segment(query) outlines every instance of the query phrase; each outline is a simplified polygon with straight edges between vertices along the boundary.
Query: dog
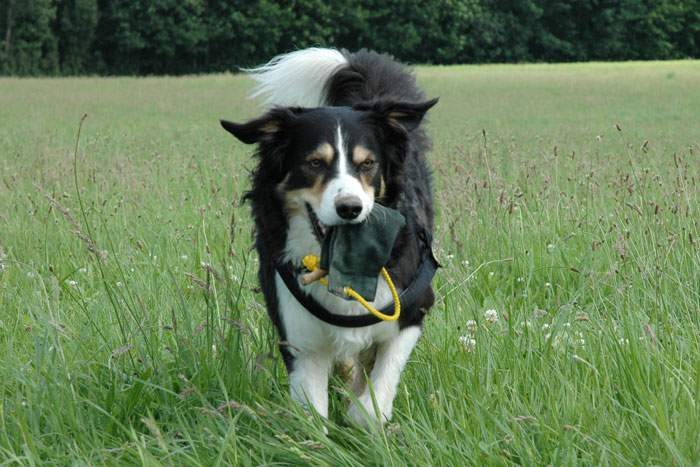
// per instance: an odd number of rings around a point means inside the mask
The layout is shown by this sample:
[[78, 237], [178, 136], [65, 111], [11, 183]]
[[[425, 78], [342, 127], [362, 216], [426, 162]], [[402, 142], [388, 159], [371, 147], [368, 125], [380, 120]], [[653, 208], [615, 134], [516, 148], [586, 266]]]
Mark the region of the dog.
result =
[[[267, 64], [248, 71], [259, 84], [252, 96], [265, 96], [268, 110], [260, 117], [242, 124], [221, 120], [221, 125], [241, 142], [257, 145], [257, 166], [252, 172], [252, 188], [243, 197], [250, 202], [255, 226], [255, 247], [259, 256], [258, 276], [270, 319], [279, 333], [281, 354], [287, 370], [292, 399], [328, 418], [328, 380], [335, 363], [351, 369], [352, 387], [358, 396], [349, 409], [349, 419], [365, 427], [390, 420], [400, 375], [422, 333], [423, 319], [435, 301], [431, 281], [437, 265], [431, 251], [434, 216], [431, 175], [426, 159], [430, 144], [422, 125], [426, 112], [437, 103], [437, 99], [427, 100], [410, 71], [389, 56], [366, 50], [353, 53], [332, 49], [311, 48], [277, 56]], [[302, 259], [308, 254], [320, 255], [321, 241], [327, 227], [364, 222], [376, 202], [399, 211], [407, 220], [393, 247], [387, 269], [397, 288], [403, 295], [399, 320], [375, 322], [360, 304], [334, 295], [318, 282], [302, 285], [301, 277], [285, 271], [301, 270]], [[392, 295], [384, 278], [380, 276], [373, 307], [392, 306]]]

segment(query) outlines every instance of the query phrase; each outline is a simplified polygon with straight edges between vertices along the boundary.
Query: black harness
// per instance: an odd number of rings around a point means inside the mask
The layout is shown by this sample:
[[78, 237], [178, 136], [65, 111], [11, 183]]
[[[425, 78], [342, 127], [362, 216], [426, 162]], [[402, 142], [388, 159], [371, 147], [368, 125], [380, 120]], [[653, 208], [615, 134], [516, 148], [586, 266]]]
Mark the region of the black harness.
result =
[[[340, 327], [355, 328], [368, 326], [379, 323], [381, 319], [369, 313], [362, 315], [339, 315], [330, 312], [311, 296], [301, 290], [297, 277], [300, 271], [290, 262], [276, 264], [276, 269], [288, 289], [300, 304], [315, 317], [329, 324]], [[431, 250], [431, 238], [429, 233], [422, 229], [417, 236], [420, 243], [421, 260], [413, 280], [398, 296], [403, 310], [413, 306], [422, 296], [430, 285], [439, 265]], [[393, 302], [379, 310], [382, 314], [391, 315], [395, 311]]]

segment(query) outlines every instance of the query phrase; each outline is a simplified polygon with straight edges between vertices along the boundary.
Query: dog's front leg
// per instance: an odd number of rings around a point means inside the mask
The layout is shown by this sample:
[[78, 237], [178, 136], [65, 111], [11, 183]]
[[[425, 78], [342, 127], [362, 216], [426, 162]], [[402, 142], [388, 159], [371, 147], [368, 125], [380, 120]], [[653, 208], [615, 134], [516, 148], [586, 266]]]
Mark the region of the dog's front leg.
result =
[[[383, 423], [391, 419], [393, 403], [402, 371], [421, 334], [421, 328], [417, 326], [412, 326], [402, 330], [396, 337], [379, 345], [375, 363], [371, 373], [370, 382], [362, 395], [358, 398], [358, 402], [351, 406], [349, 414], [352, 420], [366, 426], [373, 421]], [[378, 414], [374, 408], [371, 390], [373, 390], [378, 410]]]
[[328, 414], [328, 381], [329, 375], [332, 365], [332, 358], [326, 355], [300, 352], [299, 354], [295, 355], [289, 375], [291, 395], [293, 399], [308, 407], [310, 404], [322, 417], [327, 418]]

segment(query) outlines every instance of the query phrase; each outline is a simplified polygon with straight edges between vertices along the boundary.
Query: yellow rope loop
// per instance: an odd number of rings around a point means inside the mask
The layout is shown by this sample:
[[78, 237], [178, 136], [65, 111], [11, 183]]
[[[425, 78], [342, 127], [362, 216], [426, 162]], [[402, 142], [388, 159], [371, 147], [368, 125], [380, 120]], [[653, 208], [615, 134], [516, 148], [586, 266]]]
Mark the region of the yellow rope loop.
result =
[[319, 266], [320, 262], [320, 258], [318, 256], [312, 255], [308, 255], [303, 258], [302, 262], [304, 266], [307, 270], [312, 271], [316, 270]]
[[[386, 268], [382, 268], [381, 273], [386, 282], [389, 287], [394, 303], [394, 311], [393, 315], [388, 315], [381, 312], [371, 305], [358, 293], [348, 286], [344, 288], [344, 292], [363, 306], [365, 309], [378, 318], [384, 321], [397, 321], [400, 315], [401, 307], [399, 297], [394, 284], [389, 275]], [[319, 257], [312, 255], [308, 255], [303, 258], [303, 264], [309, 271], [313, 271], [319, 267], [320, 261]], [[319, 281], [324, 285], [328, 285], [327, 279], [323, 278]]]

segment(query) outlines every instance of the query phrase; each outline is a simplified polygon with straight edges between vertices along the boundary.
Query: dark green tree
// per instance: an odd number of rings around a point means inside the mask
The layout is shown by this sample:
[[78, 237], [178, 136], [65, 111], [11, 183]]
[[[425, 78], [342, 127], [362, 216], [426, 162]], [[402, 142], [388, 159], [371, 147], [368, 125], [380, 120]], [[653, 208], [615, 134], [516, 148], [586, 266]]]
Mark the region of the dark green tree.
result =
[[144, 74], [177, 74], [198, 72], [203, 68], [203, 60], [206, 48], [206, 30], [203, 20], [204, 0], [100, 0], [99, 5], [100, 17], [97, 30], [96, 45], [104, 71], [111, 73]]
[[78, 74], [88, 72], [94, 68], [93, 45], [98, 19], [98, 9], [97, 0], [56, 0], [57, 11], [55, 31], [58, 41], [58, 47], [60, 63], [61, 74]]
[[54, 74], [58, 72], [58, 54], [57, 41], [52, 29], [52, 24], [55, 19], [55, 6], [51, 0], [5, 0], [0, 8], [0, 15], [4, 20], [2, 24], [3, 52], [1, 56], [0, 70], [6, 74], [29, 75]]

